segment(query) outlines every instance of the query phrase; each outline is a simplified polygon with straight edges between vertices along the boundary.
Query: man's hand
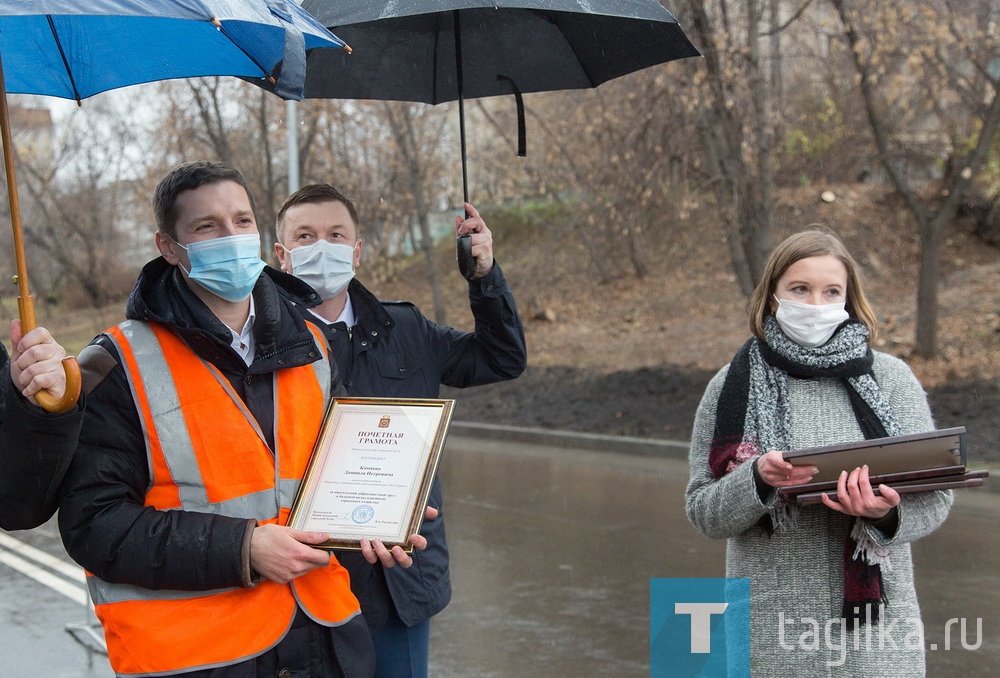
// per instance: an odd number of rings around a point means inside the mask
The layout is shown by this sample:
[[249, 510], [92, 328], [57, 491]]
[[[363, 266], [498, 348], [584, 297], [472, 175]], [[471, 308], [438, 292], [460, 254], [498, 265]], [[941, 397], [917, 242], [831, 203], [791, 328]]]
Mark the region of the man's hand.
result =
[[490, 272], [494, 263], [492, 234], [476, 209], [470, 203], [464, 203], [465, 212], [470, 216], [466, 219], [461, 216], [456, 216], [456, 235], [471, 234], [472, 253], [476, 261], [476, 269], [473, 279], [481, 278]]
[[251, 535], [250, 557], [251, 569], [262, 577], [280, 584], [284, 584], [317, 568], [328, 566], [331, 556], [329, 552], [313, 548], [309, 544], [320, 544], [326, 541], [329, 536], [324, 533], [302, 531], [274, 524], [258, 525]]
[[32, 404], [37, 405], [34, 394], [41, 390], [46, 390], [56, 399], [61, 398], [65, 391], [66, 385], [65, 371], [61, 362], [66, 355], [64, 348], [58, 344], [45, 327], [37, 327], [26, 334], [22, 335], [20, 321], [15, 319], [11, 325], [11, 341], [13, 348], [11, 356], [11, 377], [14, 387], [22, 393]]
[[[379, 539], [371, 540], [361, 539], [362, 554], [368, 563], [374, 564], [380, 561], [385, 568], [391, 568], [398, 564], [405, 569], [410, 567], [413, 561], [411, 556], [404, 551], [402, 547], [396, 545], [390, 550], [386, 549]], [[409, 535], [408, 541], [417, 550], [424, 550], [427, 546], [427, 539], [420, 534]], [[425, 510], [425, 520], [429, 520], [437, 517], [439, 513], [437, 509], [427, 506]]]

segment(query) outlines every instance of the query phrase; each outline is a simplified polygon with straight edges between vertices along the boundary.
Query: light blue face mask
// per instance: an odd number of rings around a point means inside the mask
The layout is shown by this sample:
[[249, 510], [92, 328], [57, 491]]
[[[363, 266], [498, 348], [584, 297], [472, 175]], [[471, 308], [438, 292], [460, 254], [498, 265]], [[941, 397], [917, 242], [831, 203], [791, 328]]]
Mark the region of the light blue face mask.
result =
[[228, 236], [194, 242], [186, 246], [174, 242], [188, 253], [191, 270], [184, 269], [190, 278], [209, 291], [223, 299], [232, 302], [238, 302], [247, 299], [266, 264], [260, 259], [260, 241], [259, 234], [240, 235]]

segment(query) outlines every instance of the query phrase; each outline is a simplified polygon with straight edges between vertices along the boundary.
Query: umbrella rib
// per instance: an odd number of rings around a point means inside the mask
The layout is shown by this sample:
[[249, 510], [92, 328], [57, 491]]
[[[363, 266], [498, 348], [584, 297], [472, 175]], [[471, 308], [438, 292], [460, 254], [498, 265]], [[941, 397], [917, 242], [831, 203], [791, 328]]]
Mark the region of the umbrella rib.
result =
[[223, 24], [216, 18], [212, 18], [211, 21], [225, 38], [227, 39], [236, 47], [256, 66], [257, 66], [271, 84], [276, 84], [276, 80], [256, 58], [245, 49], [228, 34]]
[[51, 15], [46, 15], [46, 18], [64, 66], [72, 87], [75, 100], [80, 106], [82, 99], [79, 92], [70, 66], [67, 59], [56, 28]]

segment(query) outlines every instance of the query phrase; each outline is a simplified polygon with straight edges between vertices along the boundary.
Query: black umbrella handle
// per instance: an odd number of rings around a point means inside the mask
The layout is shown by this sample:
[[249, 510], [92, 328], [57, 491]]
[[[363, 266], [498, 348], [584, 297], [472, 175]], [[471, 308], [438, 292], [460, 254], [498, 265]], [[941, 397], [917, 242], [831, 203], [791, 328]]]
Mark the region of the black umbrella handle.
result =
[[476, 260], [472, 253], [471, 234], [458, 235], [456, 246], [458, 267], [461, 275], [469, 281], [473, 280], [476, 270]]

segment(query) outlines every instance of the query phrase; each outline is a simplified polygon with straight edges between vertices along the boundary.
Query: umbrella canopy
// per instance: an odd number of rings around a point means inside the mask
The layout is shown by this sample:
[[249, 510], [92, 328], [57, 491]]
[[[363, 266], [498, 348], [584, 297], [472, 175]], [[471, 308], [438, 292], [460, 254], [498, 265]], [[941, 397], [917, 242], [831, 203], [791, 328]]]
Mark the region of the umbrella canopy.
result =
[[[358, 49], [353, 55], [331, 52], [310, 54], [306, 80], [306, 97], [415, 101], [435, 104], [467, 98], [512, 94], [509, 78], [521, 93], [596, 87], [606, 81], [656, 64], [700, 54], [682, 31], [673, 15], [655, 0], [416, 0], [409, 2], [374, 3], [369, 0], [304, 0], [302, 7]], [[462, 92], [459, 88], [456, 34], [461, 45]], [[457, 18], [461, 31], [455, 31]]]
[[301, 98], [306, 52], [318, 47], [343, 48], [345, 44], [291, 0], [0, 0], [0, 56], [3, 60], [8, 92], [54, 96], [80, 100], [104, 91], [135, 84], [184, 77], [231, 75], [276, 80], [275, 91], [284, 98]]
[[[521, 93], [596, 87], [611, 79], [667, 61], [701, 55], [682, 31], [673, 15], [655, 0], [415, 0], [377, 3], [370, 0], [304, 0], [303, 7], [358, 48], [357, 53], [314, 52], [308, 59], [305, 96], [311, 98], [373, 99], [438, 103], [458, 100], [464, 201], [469, 200], [464, 111], [464, 99], [512, 94], [517, 98], [519, 155], [525, 155], [525, 125]], [[458, 243], [459, 268], [467, 278], [473, 271], [468, 237], [461, 236]]]
[[[0, 121], [13, 231], [22, 330], [26, 333], [36, 326], [33, 302], [28, 283], [6, 92], [45, 95], [80, 100], [107, 90], [140, 83], [184, 77], [231, 75], [269, 82], [271, 89], [284, 98], [302, 98], [307, 51], [317, 48], [345, 48], [345, 44], [293, 2], [282, 0], [0, 0]], [[55, 412], [67, 411], [76, 403], [80, 389], [79, 367], [71, 356], [64, 365], [67, 377], [66, 395], [59, 400], [42, 391], [35, 397], [44, 409]]]
[[414, 0], [407, 2], [374, 3], [367, 0], [304, 0], [302, 7], [359, 48], [356, 54], [316, 52], [308, 57], [305, 97], [411, 101], [435, 104], [458, 100], [464, 196], [468, 202], [468, 187], [463, 99], [512, 94], [518, 99], [519, 154], [524, 156], [525, 134], [521, 93], [595, 87], [614, 78], [670, 60], [701, 55], [682, 32], [674, 16], [655, 0]]

